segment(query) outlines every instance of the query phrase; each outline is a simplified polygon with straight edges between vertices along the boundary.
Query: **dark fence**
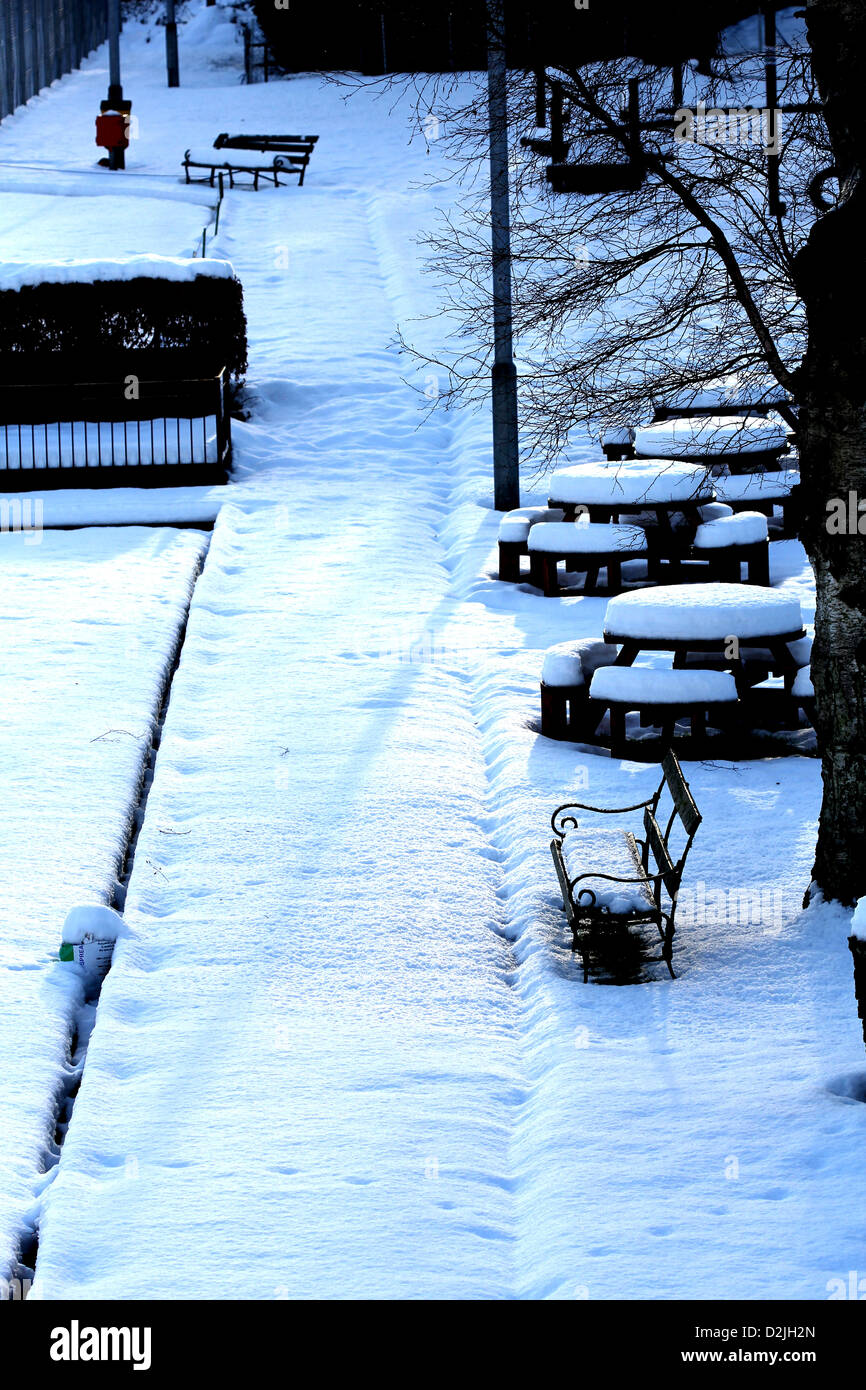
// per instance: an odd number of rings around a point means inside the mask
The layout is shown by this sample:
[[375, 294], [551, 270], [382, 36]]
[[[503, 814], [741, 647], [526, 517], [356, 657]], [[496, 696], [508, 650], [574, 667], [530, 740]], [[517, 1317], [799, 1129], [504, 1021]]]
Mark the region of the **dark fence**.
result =
[[6, 116], [55, 79], [78, 66], [82, 58], [100, 45], [107, 38], [107, 0], [0, 0], [0, 118]]

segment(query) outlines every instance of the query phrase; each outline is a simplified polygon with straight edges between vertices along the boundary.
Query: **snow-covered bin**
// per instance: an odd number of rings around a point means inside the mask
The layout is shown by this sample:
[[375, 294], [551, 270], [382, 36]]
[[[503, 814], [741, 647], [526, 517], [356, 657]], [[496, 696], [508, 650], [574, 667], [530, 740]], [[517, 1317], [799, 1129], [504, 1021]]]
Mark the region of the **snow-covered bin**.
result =
[[603, 523], [559, 522], [531, 528], [528, 543], [530, 553], [595, 555], [602, 555], [621, 551], [625, 554], [640, 554], [646, 552], [646, 534], [640, 527]]
[[70, 909], [64, 924], [59, 957], [61, 961], [75, 963], [82, 968], [87, 984], [91, 987], [99, 985], [109, 970], [116, 941], [124, 928], [123, 918], [118, 912], [104, 904], [83, 904]]
[[762, 416], [693, 416], [662, 421], [637, 429], [635, 437], [635, 449], [639, 456], [684, 459], [760, 453], [780, 453], [787, 446], [787, 430], [783, 425]]
[[706, 521], [698, 526], [694, 542], [695, 547], [702, 550], [726, 548], [730, 546], [742, 546], [755, 545], [768, 541], [768, 524], [765, 514], [754, 512], [741, 512]]
[[661, 669], [610, 666], [597, 670], [593, 676], [590, 687], [590, 697], [601, 701], [628, 704], [635, 708], [645, 705], [696, 705], [734, 702], [738, 699], [736, 685], [732, 673], [709, 670]]
[[799, 600], [778, 590], [724, 583], [698, 583], [664, 586], [614, 596], [607, 605], [604, 628], [606, 635], [614, 640], [668, 640], [683, 642], [690, 640], [724, 642], [732, 635], [743, 641], [758, 637], [775, 637], [798, 632], [803, 628]]
[[550, 687], [578, 687], [584, 685], [600, 667], [611, 664], [617, 659], [618, 647], [590, 639], [575, 642], [565, 642], [549, 648], [545, 654], [542, 670], [542, 683]]
[[513, 544], [524, 544], [528, 539], [531, 527], [540, 523], [563, 521], [563, 513], [561, 509], [538, 507], [527, 507], [507, 512], [500, 521], [498, 537], [500, 543]]

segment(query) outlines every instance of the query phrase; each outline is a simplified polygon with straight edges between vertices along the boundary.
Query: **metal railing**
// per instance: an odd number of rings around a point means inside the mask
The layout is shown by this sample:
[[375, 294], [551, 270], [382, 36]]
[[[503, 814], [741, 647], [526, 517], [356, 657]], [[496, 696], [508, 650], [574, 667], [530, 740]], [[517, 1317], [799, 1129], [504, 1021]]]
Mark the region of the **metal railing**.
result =
[[83, 58], [105, 41], [107, 34], [107, 0], [3, 0], [0, 4], [0, 119], [9, 114], [54, 80], [78, 66]]

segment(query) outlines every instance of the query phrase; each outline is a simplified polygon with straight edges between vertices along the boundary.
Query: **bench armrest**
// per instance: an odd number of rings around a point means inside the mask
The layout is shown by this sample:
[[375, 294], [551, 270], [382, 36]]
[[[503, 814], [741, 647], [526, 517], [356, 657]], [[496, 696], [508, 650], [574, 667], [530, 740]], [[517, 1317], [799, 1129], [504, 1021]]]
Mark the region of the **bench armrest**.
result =
[[633, 805], [622, 807], [604, 808], [582, 803], [567, 803], [556, 809], [551, 818], [551, 825], [554, 832], [561, 839], [568, 829], [579, 827], [577, 818], [569, 813], [579, 810], [584, 810], [599, 814], [624, 814], [644, 808], [653, 804], [654, 796]]
[[596, 878], [617, 883], [651, 885], [657, 881], [661, 882], [663, 877], [661, 873], [641, 875], [628, 877], [590, 871], [579, 875], [576, 879], [568, 881], [573, 900], [580, 899], [582, 894], [589, 894], [592, 900], [589, 904], [581, 904], [581, 906], [593, 908], [597, 902], [596, 895], [593, 889], [586, 887], [578, 890], [576, 885], [586, 878]]

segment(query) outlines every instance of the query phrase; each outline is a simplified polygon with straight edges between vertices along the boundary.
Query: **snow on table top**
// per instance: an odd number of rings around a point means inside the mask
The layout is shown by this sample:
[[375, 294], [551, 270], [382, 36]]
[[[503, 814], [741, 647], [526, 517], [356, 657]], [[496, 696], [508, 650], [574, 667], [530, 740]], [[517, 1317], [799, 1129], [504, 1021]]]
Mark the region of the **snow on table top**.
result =
[[799, 473], [792, 470], [772, 470], [772, 471], [726, 476], [716, 476], [715, 487], [718, 500], [726, 502], [772, 500], [786, 497], [800, 481]]
[[697, 549], [717, 549], [729, 546], [741, 546], [757, 544], [768, 539], [768, 522], [764, 513], [742, 512], [734, 515], [720, 517], [703, 522], [697, 529], [694, 543]]
[[642, 427], [636, 431], [635, 448], [641, 456], [677, 458], [758, 452], [784, 447], [787, 441], [787, 431], [783, 425], [762, 416], [694, 416], [663, 421]]
[[632, 554], [645, 552], [647, 544], [646, 534], [639, 526], [580, 522], [552, 522], [533, 526], [528, 537], [529, 552], [558, 554], [602, 554], [619, 551]]
[[714, 495], [713, 484], [704, 467], [699, 464], [671, 464], [668, 459], [575, 465], [555, 471], [551, 478], [549, 491], [552, 500], [578, 505], [617, 505], [656, 504], [700, 498], [710, 501]]
[[605, 618], [605, 633], [612, 639], [655, 639], [721, 641], [732, 635], [745, 639], [776, 636], [801, 630], [802, 620], [799, 601], [780, 591], [756, 586], [719, 583], [662, 586], [619, 595], [609, 600]]
[[618, 667], [613, 665], [598, 669], [593, 676], [589, 693], [594, 699], [652, 704], [701, 703], [731, 702], [737, 699], [736, 683], [731, 672], [696, 669], [662, 669], [639, 667]]
[[142, 277], [184, 282], [203, 276], [218, 278], [233, 278], [234, 270], [228, 261], [217, 258], [186, 258], [148, 254], [114, 259], [76, 259], [32, 262], [26, 261], [0, 261], [0, 290], [14, 290], [48, 283], [59, 284], [126, 281]]

